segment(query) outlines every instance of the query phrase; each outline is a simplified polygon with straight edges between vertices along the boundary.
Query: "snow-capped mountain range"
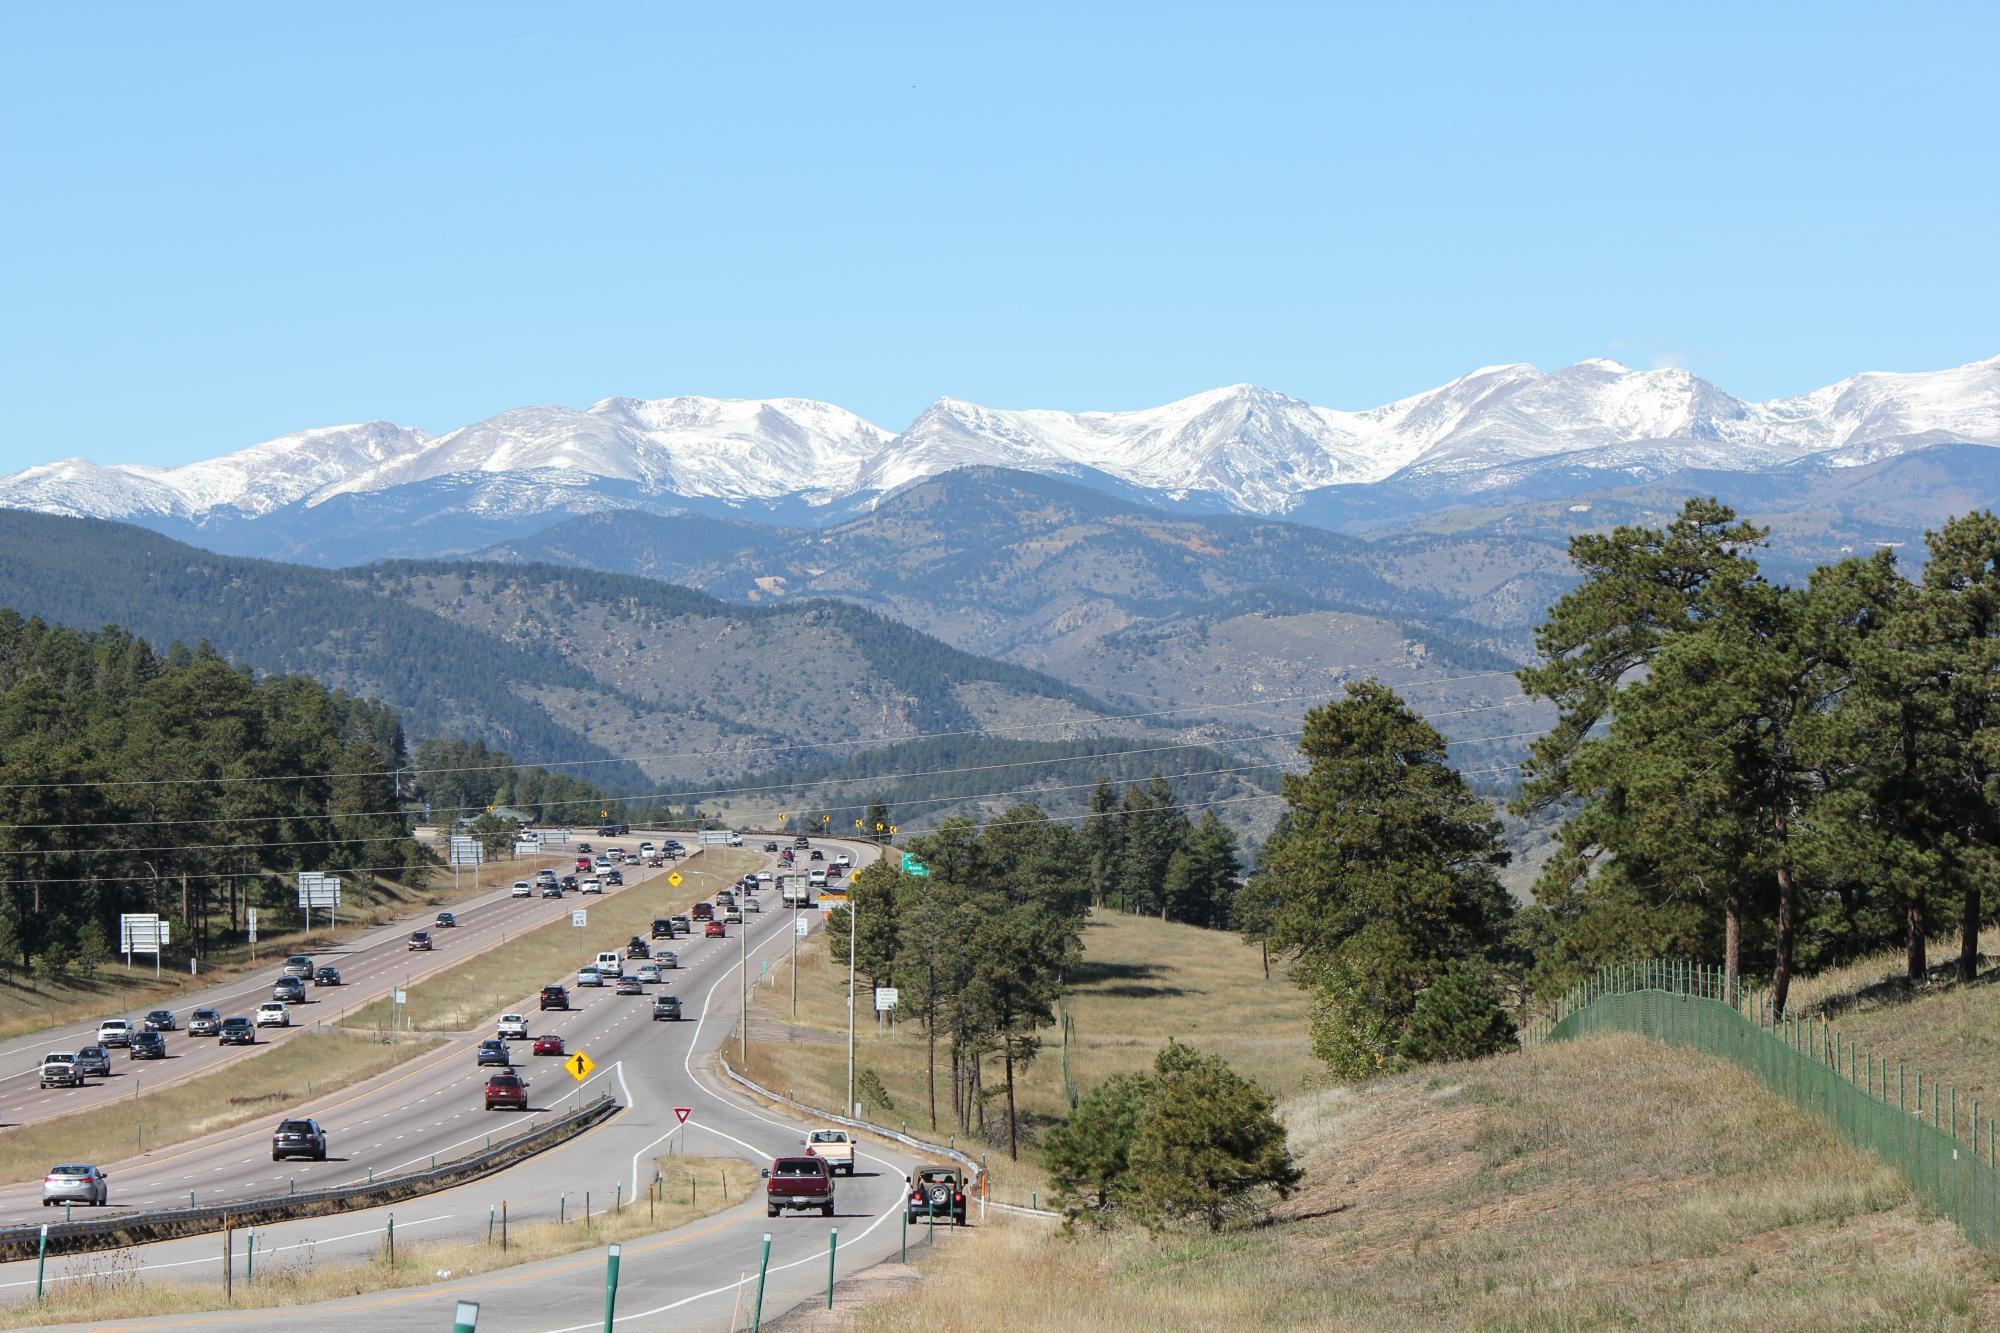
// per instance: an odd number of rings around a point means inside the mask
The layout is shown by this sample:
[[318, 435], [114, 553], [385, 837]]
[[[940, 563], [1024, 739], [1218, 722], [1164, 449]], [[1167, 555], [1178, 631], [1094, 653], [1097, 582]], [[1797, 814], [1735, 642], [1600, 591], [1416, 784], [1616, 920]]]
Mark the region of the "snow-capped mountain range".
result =
[[1122, 412], [1002, 410], [941, 398], [898, 434], [829, 404], [807, 400], [607, 399], [588, 408], [521, 407], [438, 436], [382, 422], [312, 429], [175, 469], [66, 459], [0, 478], [0, 505], [184, 529], [256, 523], [282, 514], [330, 520], [392, 510], [404, 521], [427, 511], [493, 520], [583, 509], [727, 507], [844, 512], [900, 485], [961, 466], [986, 465], [1105, 479], [1173, 503], [1198, 502], [1255, 514], [1285, 514], [1318, 488], [1397, 481], [1407, 489], [1472, 495], [1548, 466], [1649, 476], [1691, 467], [1754, 472], [1813, 458], [1831, 466], [1859, 464], [1942, 441], [2000, 445], [2000, 356], [1942, 372], [1861, 374], [1793, 399], [1746, 403], [1682, 369], [1640, 371], [1598, 359], [1546, 373], [1526, 364], [1485, 367], [1433, 390], [1361, 412], [1322, 407], [1248, 384], [1207, 391], [1152, 409]]

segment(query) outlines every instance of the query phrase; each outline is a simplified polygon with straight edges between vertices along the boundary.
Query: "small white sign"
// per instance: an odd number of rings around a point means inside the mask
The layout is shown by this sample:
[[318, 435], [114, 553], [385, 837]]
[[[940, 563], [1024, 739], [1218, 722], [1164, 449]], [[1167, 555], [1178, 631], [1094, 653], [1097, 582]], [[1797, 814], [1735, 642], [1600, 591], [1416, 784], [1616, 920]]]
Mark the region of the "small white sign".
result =
[[798, 937], [803, 938], [807, 936], [809, 932], [809, 919], [803, 916], [796, 918], [795, 930]]
[[397, 987], [393, 992], [393, 1002], [397, 1005], [402, 1005], [406, 1003], [406, 990]]
[[572, 911], [571, 918], [571, 923], [574, 928], [581, 929], [587, 927], [587, 909], [577, 909]]
[[876, 987], [875, 992], [875, 1007], [878, 1012], [884, 1012], [892, 1010], [896, 1007], [899, 1001], [899, 989], [894, 987]]
[[252, 944], [258, 940], [258, 909], [254, 907], [246, 908], [248, 939]]

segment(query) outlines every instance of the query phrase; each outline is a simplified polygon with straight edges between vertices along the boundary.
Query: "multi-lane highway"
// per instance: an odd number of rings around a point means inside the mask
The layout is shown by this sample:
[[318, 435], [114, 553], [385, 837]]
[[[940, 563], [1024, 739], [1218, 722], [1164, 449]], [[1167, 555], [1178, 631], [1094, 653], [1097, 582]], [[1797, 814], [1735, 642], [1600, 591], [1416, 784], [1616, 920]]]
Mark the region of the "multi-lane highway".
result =
[[[668, 985], [687, 1005], [683, 1023], [652, 1022], [650, 999], [616, 996], [610, 989], [573, 991], [579, 1010], [540, 1016], [526, 1000], [547, 978], [524, 978], [523, 1005], [535, 1032], [556, 1031], [600, 1066], [590, 1083], [579, 1088], [553, 1058], [515, 1057], [532, 1081], [531, 1101], [539, 1115], [608, 1088], [627, 1109], [580, 1139], [485, 1181], [380, 1210], [284, 1224], [258, 1232], [258, 1270], [359, 1259], [380, 1249], [389, 1211], [402, 1242], [485, 1236], [489, 1208], [504, 1200], [517, 1223], [576, 1213], [589, 1191], [594, 1209], [643, 1194], [653, 1159], [678, 1135], [686, 1153], [739, 1156], [760, 1162], [795, 1148], [806, 1126], [748, 1105], [715, 1085], [703, 1062], [728, 1038], [740, 1013], [740, 966], [747, 953], [751, 974], [793, 945], [793, 914], [769, 909], [721, 940], [677, 940], [683, 966]], [[367, 1177], [481, 1145], [488, 1132], [517, 1129], [524, 1117], [483, 1110], [471, 1036], [343, 1093], [286, 1110], [319, 1118], [330, 1130], [333, 1161], [271, 1164], [266, 1122], [108, 1167], [120, 1206], [178, 1202], [192, 1188], [203, 1202]], [[828, 1224], [800, 1214], [768, 1220], [756, 1200], [678, 1231], [626, 1244], [620, 1324], [631, 1327], [726, 1327], [739, 1275], [754, 1268], [762, 1233], [775, 1237], [766, 1314], [801, 1300], [824, 1282]], [[602, 1299], [601, 1251], [455, 1283], [292, 1310], [262, 1310], [242, 1318], [300, 1329], [446, 1325], [453, 1301], [470, 1290], [484, 1302], [481, 1329], [546, 1330], [584, 1324]], [[879, 1260], [897, 1245], [904, 1174], [913, 1158], [863, 1144], [857, 1175], [838, 1184], [843, 1272]], [[128, 1251], [119, 1265], [144, 1281], [218, 1277], [220, 1244], [212, 1235]], [[45, 1279], [57, 1283], [104, 1270], [103, 1258], [52, 1258]], [[32, 1189], [0, 1189], [0, 1216], [44, 1218]], [[32, 1293], [33, 1265], [0, 1266], [0, 1300]], [[141, 1321], [140, 1327], [196, 1327], [235, 1319], [227, 1313]], [[674, 902], [713, 893], [709, 877], [693, 876]], [[685, 1129], [672, 1114], [676, 1104], [695, 1108]]]

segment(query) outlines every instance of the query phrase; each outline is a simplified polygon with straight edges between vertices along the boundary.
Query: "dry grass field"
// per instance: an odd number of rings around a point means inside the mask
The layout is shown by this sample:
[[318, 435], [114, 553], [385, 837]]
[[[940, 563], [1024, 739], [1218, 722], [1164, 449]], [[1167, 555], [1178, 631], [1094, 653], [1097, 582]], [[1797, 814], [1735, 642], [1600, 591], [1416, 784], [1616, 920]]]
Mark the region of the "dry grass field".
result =
[[1307, 1178], [1303, 1192], [1277, 1207], [1271, 1224], [1218, 1235], [1125, 1231], [1061, 1239], [1042, 1224], [994, 1222], [938, 1255], [919, 1290], [859, 1312], [849, 1327], [868, 1333], [971, 1327], [998, 1308], [1018, 1330], [1300, 1329], [1686, 1329], [1813, 1333], [1852, 1329], [1981, 1329], [2000, 1321], [2000, 1268], [1972, 1249], [1950, 1223], [1922, 1216], [1893, 1172], [1729, 1066], [1632, 1036], [1603, 1037], [1289, 1099], [1283, 1110]]
[[[1067, 1004], [1075, 1029], [1069, 1053], [1072, 1078], [1082, 1093], [1116, 1073], [1144, 1069], [1170, 1036], [1225, 1056], [1236, 1069], [1280, 1096], [1298, 1091], [1312, 1070], [1305, 1037], [1307, 997], [1277, 969], [1265, 979], [1259, 950], [1234, 935], [1101, 910], [1084, 927], [1085, 960], [1072, 976]], [[749, 1073], [757, 1081], [817, 1106], [837, 1109], [846, 1095], [845, 968], [831, 963], [825, 939], [815, 936], [800, 947], [798, 1024], [792, 1023], [788, 963], [778, 960], [753, 1000]], [[998, 1197], [1022, 1197], [1043, 1185], [1032, 1145], [1036, 1131], [1065, 1112], [1060, 1034], [1049, 1029], [1040, 1056], [1016, 1076], [1026, 1151], [1018, 1165], [1005, 1157], [1003, 1078], [996, 1061], [989, 1067], [986, 1153]], [[925, 1034], [915, 1022], [877, 1032], [863, 978], [856, 1064], [878, 1076], [892, 1098], [890, 1107], [868, 1106], [870, 1119], [931, 1134]], [[938, 1135], [953, 1133], [948, 1068], [940, 1067]]]

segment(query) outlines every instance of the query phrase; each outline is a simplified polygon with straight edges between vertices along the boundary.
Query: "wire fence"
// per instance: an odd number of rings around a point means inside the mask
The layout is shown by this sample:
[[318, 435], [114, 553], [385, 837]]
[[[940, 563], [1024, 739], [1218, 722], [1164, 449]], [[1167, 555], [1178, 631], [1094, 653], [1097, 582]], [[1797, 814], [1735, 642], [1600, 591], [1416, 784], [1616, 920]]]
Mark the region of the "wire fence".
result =
[[1994, 1118], [1982, 1116], [1978, 1101], [1960, 1098], [1956, 1089], [1859, 1046], [1821, 1019], [1776, 1014], [1766, 992], [1731, 982], [1721, 970], [1671, 959], [1609, 966], [1565, 995], [1550, 1014], [1530, 1024], [1523, 1037], [1531, 1045], [1603, 1032], [1635, 1032], [1731, 1061], [1754, 1074], [1767, 1088], [1829, 1122], [1849, 1144], [1875, 1153], [1901, 1172], [1922, 1204], [1954, 1220], [1977, 1247], [2000, 1248], [2000, 1139]]

